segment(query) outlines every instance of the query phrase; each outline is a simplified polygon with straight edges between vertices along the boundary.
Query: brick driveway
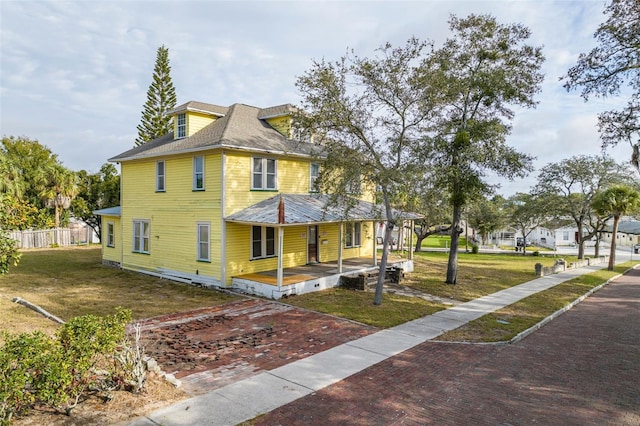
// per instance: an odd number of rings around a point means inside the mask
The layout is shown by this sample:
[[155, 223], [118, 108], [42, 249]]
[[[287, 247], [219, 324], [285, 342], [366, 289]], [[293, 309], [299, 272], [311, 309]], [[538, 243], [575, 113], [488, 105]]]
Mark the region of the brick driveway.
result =
[[247, 299], [219, 306], [152, 318], [142, 322], [142, 336], [147, 353], [156, 359], [163, 370], [174, 375], [182, 381], [186, 391], [194, 395], [201, 394], [249, 377], [265, 370], [270, 370], [377, 331], [377, 329], [353, 322], [274, 302], [252, 299]]
[[393, 425], [397, 424], [412, 425], [531, 425], [640, 425], [640, 270], [633, 270], [519, 343], [506, 346], [427, 342], [356, 374], [334, 385], [277, 409], [255, 420], [254, 425]]

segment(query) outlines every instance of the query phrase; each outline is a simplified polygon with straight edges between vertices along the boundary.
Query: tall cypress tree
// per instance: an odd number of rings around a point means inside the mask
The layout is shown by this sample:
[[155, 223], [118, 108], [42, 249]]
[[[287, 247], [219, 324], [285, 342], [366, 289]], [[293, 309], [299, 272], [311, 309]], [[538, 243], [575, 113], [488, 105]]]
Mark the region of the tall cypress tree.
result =
[[158, 50], [153, 76], [153, 80], [147, 92], [147, 100], [144, 105], [141, 122], [137, 127], [138, 131], [138, 136], [135, 141], [135, 145], [139, 146], [154, 139], [169, 133], [173, 127], [172, 118], [165, 114], [176, 106], [176, 95], [170, 74], [171, 69], [168, 56], [168, 49], [163, 44]]

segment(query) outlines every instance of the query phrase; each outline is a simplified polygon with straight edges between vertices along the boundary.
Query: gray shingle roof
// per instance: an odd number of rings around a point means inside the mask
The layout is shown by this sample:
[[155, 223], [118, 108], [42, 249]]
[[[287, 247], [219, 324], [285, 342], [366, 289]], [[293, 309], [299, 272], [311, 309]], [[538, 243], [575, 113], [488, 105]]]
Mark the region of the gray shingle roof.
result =
[[222, 106], [195, 101], [190, 101], [186, 103], [176, 107], [172, 110], [167, 112], [167, 115], [171, 115], [188, 111], [193, 111], [206, 113], [218, 116], [223, 116], [227, 113], [229, 108]]
[[[620, 221], [619, 223], [618, 232], [629, 234], [640, 235], [640, 221]], [[608, 226], [606, 230], [608, 232], [612, 232], [612, 226]]]
[[[310, 194], [281, 194], [262, 201], [226, 217], [225, 221], [251, 224], [278, 225], [278, 208], [281, 198], [284, 205], [284, 225], [349, 221], [380, 220], [386, 220], [386, 215], [382, 206], [351, 198], [336, 206], [328, 205], [329, 199], [328, 195]], [[422, 218], [422, 215], [393, 210], [397, 219], [415, 219]]]
[[[185, 138], [174, 140], [171, 133], [122, 153], [108, 160], [118, 162], [137, 159], [164, 156], [172, 154], [219, 148], [231, 148], [277, 154], [312, 156], [315, 146], [309, 143], [299, 142], [288, 139], [259, 118], [262, 109], [242, 104], [234, 104], [228, 108], [227, 113], [191, 136]], [[284, 106], [273, 107], [278, 111], [283, 110]]]

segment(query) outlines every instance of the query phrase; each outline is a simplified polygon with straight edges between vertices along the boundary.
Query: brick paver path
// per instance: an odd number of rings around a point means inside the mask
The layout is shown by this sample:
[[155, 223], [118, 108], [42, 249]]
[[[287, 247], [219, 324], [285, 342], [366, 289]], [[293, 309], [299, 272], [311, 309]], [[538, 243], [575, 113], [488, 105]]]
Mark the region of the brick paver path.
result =
[[334, 385], [275, 410], [255, 420], [254, 425], [444, 425], [640, 425], [640, 270], [634, 270], [601, 290], [532, 335], [514, 345], [476, 345], [427, 342], [378, 364]]
[[192, 394], [200, 394], [252, 376], [266, 370], [270, 370], [375, 332], [376, 328], [298, 308], [274, 302], [254, 299], [249, 299], [217, 306], [152, 318], [142, 322], [142, 338], [147, 353], [154, 358], [166, 373], [171, 373], [181, 380], [186, 390]]

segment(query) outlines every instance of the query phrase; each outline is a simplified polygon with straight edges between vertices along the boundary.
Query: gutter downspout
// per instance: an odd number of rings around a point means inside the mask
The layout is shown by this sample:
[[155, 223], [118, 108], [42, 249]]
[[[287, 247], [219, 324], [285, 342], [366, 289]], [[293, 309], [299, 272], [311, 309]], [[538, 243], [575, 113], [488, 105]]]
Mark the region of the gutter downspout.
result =
[[220, 261], [221, 262], [220, 279], [222, 287], [227, 287], [226, 280], [226, 223], [225, 219], [226, 213], [226, 199], [225, 195], [226, 191], [225, 166], [226, 160], [226, 155], [224, 150], [222, 150], [221, 157], [221, 193], [220, 197], [221, 207], [221, 239], [220, 244], [221, 248]]
[[338, 272], [340, 275], [343, 271], [342, 259], [343, 255], [342, 245], [343, 237], [343, 229], [344, 223], [340, 222], [339, 230], [338, 249]]

